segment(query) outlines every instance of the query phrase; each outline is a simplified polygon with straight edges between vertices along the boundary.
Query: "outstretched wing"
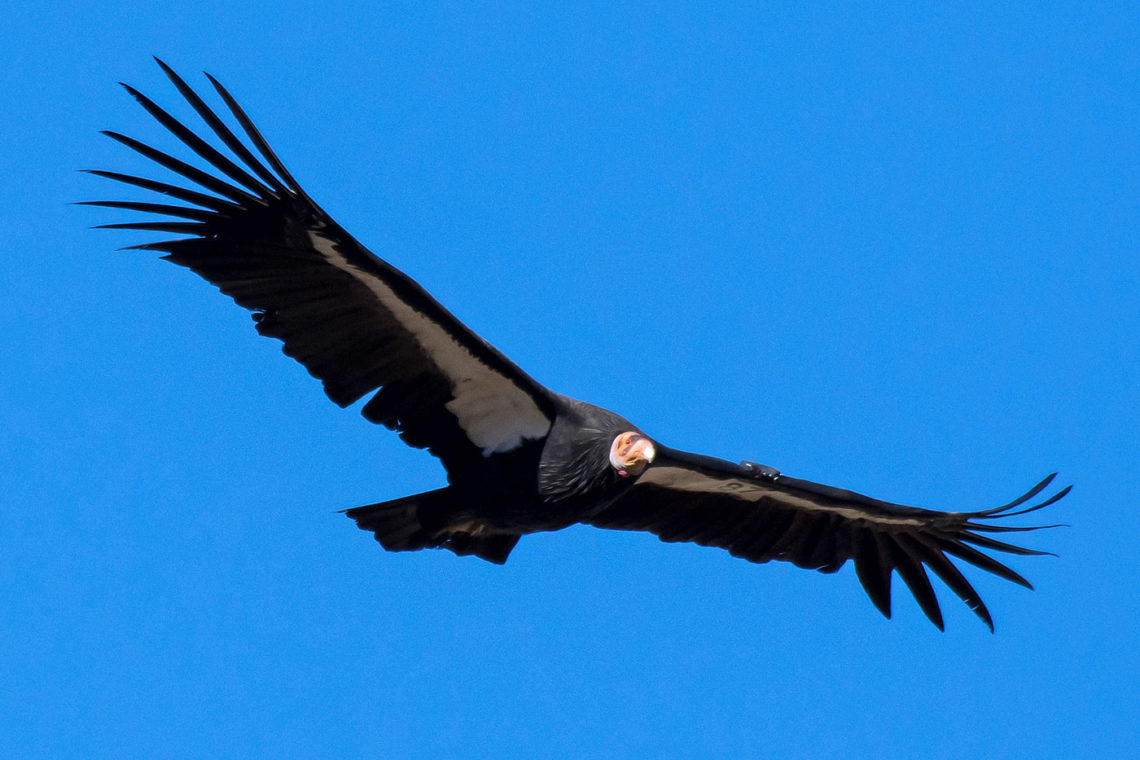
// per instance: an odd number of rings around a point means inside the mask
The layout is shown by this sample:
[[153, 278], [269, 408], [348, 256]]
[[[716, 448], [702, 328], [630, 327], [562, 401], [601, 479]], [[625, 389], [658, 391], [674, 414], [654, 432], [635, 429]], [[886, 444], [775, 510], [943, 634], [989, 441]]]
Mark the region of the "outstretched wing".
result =
[[299, 186], [231, 95], [207, 75], [244, 134], [244, 142], [169, 66], [157, 61], [178, 90], [232, 159], [133, 88], [123, 85], [154, 118], [211, 167], [208, 172], [115, 131], [104, 133], [186, 180], [191, 187], [106, 170], [91, 173], [171, 197], [181, 205], [97, 200], [88, 204], [155, 214], [163, 219], [101, 226], [172, 233], [186, 237], [131, 247], [166, 252], [164, 258], [193, 270], [253, 313], [258, 333], [283, 340], [283, 351], [303, 364], [338, 405], [346, 406], [379, 389], [363, 408], [364, 417], [397, 430], [409, 445], [428, 448], [448, 466], [486, 454], [507, 451], [547, 433], [556, 412], [549, 392], [458, 320], [410, 278], [367, 250], [331, 219]]
[[996, 524], [992, 520], [1032, 512], [1056, 502], [1071, 490], [1067, 487], [1038, 504], [1013, 511], [1043, 491], [1055, 478], [1050, 475], [1021, 497], [1001, 507], [975, 512], [940, 512], [894, 504], [845, 490], [784, 476], [772, 469], [745, 462], [740, 464], [657, 446], [656, 459], [627, 493], [586, 522], [602, 528], [649, 531], [669, 542], [689, 542], [726, 549], [732, 554], [756, 563], [779, 559], [828, 573], [837, 571], [848, 559], [854, 559], [856, 572], [871, 600], [889, 619], [891, 572], [897, 571], [933, 624], [944, 629], [939, 603], [925, 568], [929, 568], [993, 630], [992, 617], [978, 594], [950, 557], [954, 557], [1031, 589], [1025, 578], [981, 550], [1024, 555], [1046, 554], [996, 540], [986, 534], [1032, 530], [1051, 526], [1015, 527]]

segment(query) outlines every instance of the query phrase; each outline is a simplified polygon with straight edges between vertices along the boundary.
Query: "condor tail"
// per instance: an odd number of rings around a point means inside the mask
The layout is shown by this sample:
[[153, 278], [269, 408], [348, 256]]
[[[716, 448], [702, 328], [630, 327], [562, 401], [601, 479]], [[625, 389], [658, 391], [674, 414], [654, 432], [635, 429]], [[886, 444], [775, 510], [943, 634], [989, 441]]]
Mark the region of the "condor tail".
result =
[[460, 556], [473, 555], [497, 564], [503, 564], [520, 538], [518, 534], [493, 533], [475, 534], [469, 530], [449, 526], [450, 517], [459, 513], [460, 506], [451, 487], [447, 487], [390, 501], [343, 510], [361, 529], [372, 532], [379, 543], [388, 551], [409, 551], [430, 548], [445, 548]]

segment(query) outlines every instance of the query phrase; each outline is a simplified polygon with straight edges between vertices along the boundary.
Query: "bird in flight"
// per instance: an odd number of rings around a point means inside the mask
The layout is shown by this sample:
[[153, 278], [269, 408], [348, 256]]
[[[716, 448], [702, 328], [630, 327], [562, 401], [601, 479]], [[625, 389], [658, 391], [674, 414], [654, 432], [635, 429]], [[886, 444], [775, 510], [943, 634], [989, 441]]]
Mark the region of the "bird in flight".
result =
[[1000, 534], [1052, 526], [1016, 527], [999, 521], [1051, 505], [1070, 491], [1068, 486], [1026, 507], [1053, 483], [1053, 474], [1007, 505], [978, 511], [942, 512], [900, 505], [785, 475], [775, 469], [746, 461], [738, 463], [670, 448], [618, 414], [546, 389], [453, 315], [416, 282], [365, 248], [331, 218], [298, 184], [229, 92], [213, 77], [206, 75], [239, 129], [235, 132], [170, 66], [158, 64], [206, 128], [195, 132], [131, 86], [123, 85], [151, 116], [210, 167], [209, 172], [125, 135], [109, 131], [103, 133], [181, 178], [175, 183], [111, 171], [89, 170], [93, 174], [165, 196], [177, 203], [109, 200], [85, 204], [156, 215], [159, 219], [102, 225], [178, 236], [129, 248], [163, 252], [165, 259], [194, 271], [252, 313], [259, 334], [283, 341], [283, 350], [322, 382], [328, 398], [344, 408], [370, 394], [362, 416], [398, 432], [403, 441], [437, 456], [447, 473], [446, 487], [344, 511], [388, 551], [440, 548], [502, 564], [523, 534], [557, 530], [579, 523], [610, 529], [648, 531], [667, 541], [719, 547], [752, 562], [784, 561], [830, 574], [852, 559], [858, 579], [877, 609], [891, 617], [891, 576], [897, 572], [929, 619], [942, 630], [944, 623], [929, 569], [993, 631], [991, 614], [954, 559], [1030, 588], [1030, 583], [992, 554], [1045, 554], [994, 538]]

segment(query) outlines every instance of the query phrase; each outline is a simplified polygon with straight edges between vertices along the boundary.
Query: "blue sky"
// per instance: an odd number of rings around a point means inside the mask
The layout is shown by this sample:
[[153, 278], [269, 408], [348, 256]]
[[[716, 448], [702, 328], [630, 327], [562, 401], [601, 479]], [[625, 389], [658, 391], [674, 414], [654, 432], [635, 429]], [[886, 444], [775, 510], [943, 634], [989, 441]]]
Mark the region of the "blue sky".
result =
[[[0, 29], [2, 211], [6, 236], [0, 307], [0, 730], [7, 757], [873, 757], [1122, 757], [1134, 752], [1137, 714], [1140, 385], [1140, 173], [1140, 15], [1133, 4], [849, 5], [574, 4], [559, 10], [521, 3], [304, 4], [284, 2], [19, 6]], [[149, 55], [158, 53], [197, 85], [205, 68], [229, 86], [309, 193], [362, 241], [417, 279], [460, 317], [549, 387], [617, 410], [668, 443], [919, 506], [968, 509], [1003, 503], [1055, 468], [1075, 490], [1045, 516], [1071, 526], [1026, 538], [1060, 557], [1014, 558], [1037, 591], [970, 573], [997, 620], [994, 635], [944, 592], [945, 635], [896, 587], [894, 621], [881, 619], [848, 567], [831, 577], [779, 565], [754, 566], [717, 551], [585, 528], [525, 538], [503, 568], [437, 551], [390, 555], [335, 510], [437, 487], [444, 473], [432, 458], [325, 399], [317, 382], [253, 329], [248, 315], [193, 276], [145, 254], [114, 251], [135, 238], [86, 228], [123, 217], [67, 204], [117, 193], [75, 169], [151, 170], [96, 131], [108, 127], [172, 148], [161, 129], [114, 84], [123, 79], [189, 118]]]

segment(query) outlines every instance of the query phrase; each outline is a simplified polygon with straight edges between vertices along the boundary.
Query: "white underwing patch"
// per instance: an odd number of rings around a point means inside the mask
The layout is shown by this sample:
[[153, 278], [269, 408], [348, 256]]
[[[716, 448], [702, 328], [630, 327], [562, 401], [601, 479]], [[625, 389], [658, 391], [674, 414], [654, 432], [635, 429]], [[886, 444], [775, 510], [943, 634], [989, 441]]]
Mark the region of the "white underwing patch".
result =
[[468, 439], [486, 455], [513, 450], [526, 439], [537, 439], [546, 435], [552, 424], [530, 395], [509, 379], [483, 363], [439, 324], [408, 305], [381, 279], [352, 265], [336, 248], [334, 242], [315, 231], [309, 232], [313, 248], [333, 265], [351, 275], [367, 287], [382, 305], [415, 339], [421, 348], [452, 383], [453, 397], [445, 406], [457, 419]]

